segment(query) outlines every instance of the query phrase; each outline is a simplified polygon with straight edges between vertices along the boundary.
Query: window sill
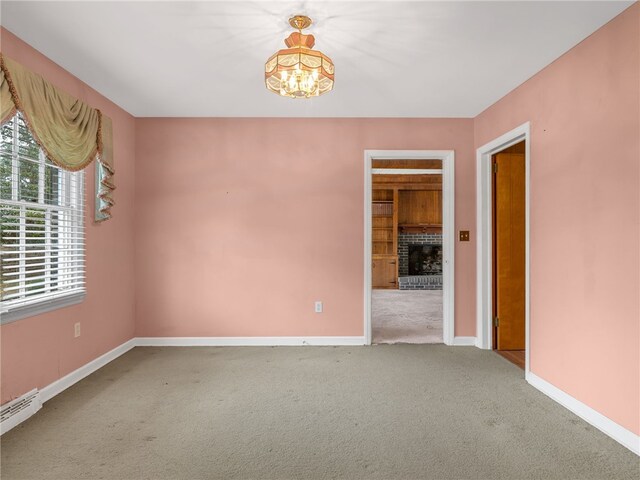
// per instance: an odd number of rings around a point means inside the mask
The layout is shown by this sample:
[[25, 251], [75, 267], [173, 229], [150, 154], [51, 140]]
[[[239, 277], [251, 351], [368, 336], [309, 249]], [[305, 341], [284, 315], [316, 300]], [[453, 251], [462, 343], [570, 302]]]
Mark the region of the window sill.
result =
[[77, 292], [71, 294], [56, 298], [22, 306], [17, 306], [12, 308], [7, 312], [1, 311], [0, 316], [0, 325], [4, 325], [21, 319], [41, 314], [80, 303], [85, 299], [85, 292]]

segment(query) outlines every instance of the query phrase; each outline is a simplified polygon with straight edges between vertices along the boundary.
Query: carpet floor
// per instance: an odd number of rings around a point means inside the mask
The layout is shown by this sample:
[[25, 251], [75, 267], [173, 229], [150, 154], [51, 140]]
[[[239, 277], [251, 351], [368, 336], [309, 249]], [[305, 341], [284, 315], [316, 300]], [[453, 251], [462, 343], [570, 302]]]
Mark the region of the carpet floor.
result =
[[411, 343], [417, 344], [432, 343], [443, 343], [443, 297], [442, 290], [399, 290], [373, 289], [372, 294], [372, 341], [376, 344]]
[[135, 348], [46, 403], [40, 412], [1, 437], [1, 479], [498, 479], [639, 479], [640, 461], [635, 455], [525, 383], [521, 370], [496, 354], [471, 347], [449, 347], [442, 345], [386, 345], [367, 347], [245, 347]]

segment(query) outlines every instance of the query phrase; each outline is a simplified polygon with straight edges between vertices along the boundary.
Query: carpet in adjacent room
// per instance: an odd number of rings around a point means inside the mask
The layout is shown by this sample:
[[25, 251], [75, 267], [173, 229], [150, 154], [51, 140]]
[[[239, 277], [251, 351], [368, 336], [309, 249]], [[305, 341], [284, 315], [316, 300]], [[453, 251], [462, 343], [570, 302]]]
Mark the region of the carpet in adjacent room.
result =
[[443, 343], [443, 290], [409, 290], [387, 289], [373, 289], [372, 294], [371, 320], [372, 326], [372, 343], [379, 344], [410, 343], [414, 344]]

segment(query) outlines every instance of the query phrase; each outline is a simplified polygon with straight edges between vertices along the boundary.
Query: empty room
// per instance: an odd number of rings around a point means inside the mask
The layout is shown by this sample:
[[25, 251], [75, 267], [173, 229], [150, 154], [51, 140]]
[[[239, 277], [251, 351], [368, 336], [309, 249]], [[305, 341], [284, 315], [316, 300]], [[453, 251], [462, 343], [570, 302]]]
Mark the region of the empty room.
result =
[[481, 479], [640, 479], [640, 3], [632, 1], [59, 1], [1, 0], [0, 17], [0, 478], [4, 479]]

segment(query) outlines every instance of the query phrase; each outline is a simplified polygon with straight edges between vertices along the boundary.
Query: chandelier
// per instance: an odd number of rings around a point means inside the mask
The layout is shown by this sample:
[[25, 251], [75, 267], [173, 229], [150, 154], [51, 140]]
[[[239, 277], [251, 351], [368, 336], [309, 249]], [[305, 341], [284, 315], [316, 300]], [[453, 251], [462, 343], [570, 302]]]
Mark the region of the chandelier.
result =
[[290, 34], [285, 43], [288, 48], [280, 50], [270, 57], [265, 65], [265, 81], [267, 89], [282, 96], [294, 98], [308, 98], [321, 95], [333, 89], [334, 82], [334, 65], [330, 58], [319, 51], [312, 49], [315, 43], [314, 35], [304, 35], [301, 30], [307, 28], [313, 23], [309, 16], [297, 15], [289, 19], [289, 24], [298, 31]]

